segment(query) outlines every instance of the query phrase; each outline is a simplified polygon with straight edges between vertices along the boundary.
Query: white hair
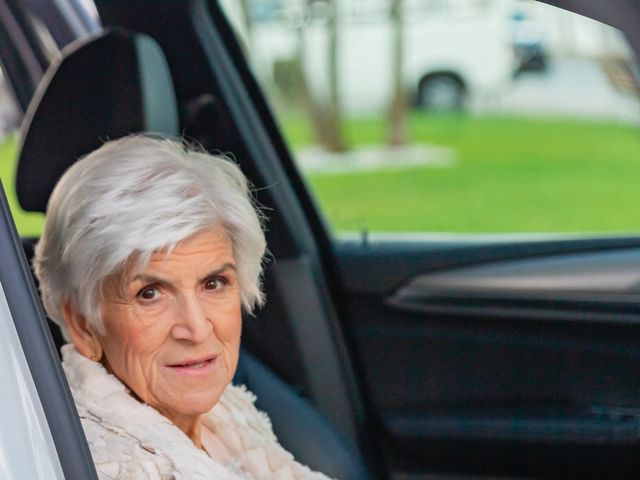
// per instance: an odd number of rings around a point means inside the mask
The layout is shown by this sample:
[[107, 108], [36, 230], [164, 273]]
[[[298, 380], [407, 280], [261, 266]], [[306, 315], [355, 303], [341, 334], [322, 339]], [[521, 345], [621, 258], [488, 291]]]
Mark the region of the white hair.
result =
[[133, 135], [106, 143], [71, 166], [60, 179], [49, 200], [44, 231], [35, 251], [34, 266], [46, 312], [61, 328], [64, 338], [71, 340], [61, 312], [63, 302], [67, 301], [82, 314], [97, 332], [105, 334], [100, 311], [103, 283], [109, 277], [122, 272], [129, 261], [136, 260], [144, 266], [153, 252], [164, 251], [169, 252], [180, 242], [195, 234], [220, 225], [231, 240], [243, 307], [250, 313], [264, 301], [261, 285], [262, 261], [266, 246], [261, 213], [254, 205], [247, 180], [235, 163], [221, 156], [214, 156], [189, 146], [185, 142], [139, 135]]

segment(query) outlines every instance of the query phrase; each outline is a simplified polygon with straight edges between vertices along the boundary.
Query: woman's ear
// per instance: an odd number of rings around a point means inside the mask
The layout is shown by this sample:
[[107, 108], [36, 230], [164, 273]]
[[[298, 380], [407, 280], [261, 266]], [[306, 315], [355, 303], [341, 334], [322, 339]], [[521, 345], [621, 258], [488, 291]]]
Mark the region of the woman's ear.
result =
[[84, 356], [94, 361], [99, 362], [102, 358], [103, 353], [102, 346], [97, 335], [93, 330], [91, 326], [84, 316], [74, 308], [69, 300], [64, 300], [62, 307], [62, 313], [73, 342], [77, 350]]

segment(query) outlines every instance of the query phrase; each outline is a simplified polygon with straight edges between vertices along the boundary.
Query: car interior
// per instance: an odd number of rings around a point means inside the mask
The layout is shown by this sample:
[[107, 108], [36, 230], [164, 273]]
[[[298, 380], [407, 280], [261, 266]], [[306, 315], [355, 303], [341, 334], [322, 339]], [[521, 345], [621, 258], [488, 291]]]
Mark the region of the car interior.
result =
[[[136, 132], [184, 136], [212, 151], [230, 152], [255, 186], [257, 199], [270, 213], [267, 234], [270, 256], [264, 275], [268, 304], [254, 317], [244, 318], [242, 357], [236, 379], [258, 395], [257, 406], [268, 412], [278, 438], [300, 461], [335, 478], [584, 478], [624, 478], [628, 472], [640, 472], [639, 324], [640, 242], [637, 237], [606, 237], [505, 240], [380, 241], [364, 238], [332, 239], [291, 158], [288, 148], [219, 4], [202, 0], [164, 2], [144, 1], [100, 0], [95, 2], [104, 29], [67, 45], [45, 74], [25, 114], [16, 185], [19, 201], [24, 210], [43, 212], [57, 179], [71, 163], [108, 140]], [[604, 19], [626, 27], [634, 18], [612, 14]], [[31, 259], [36, 238], [23, 238], [24, 252]], [[593, 2], [584, 2], [584, 13], [601, 14]], [[49, 323], [56, 347], [63, 341], [53, 323]]]

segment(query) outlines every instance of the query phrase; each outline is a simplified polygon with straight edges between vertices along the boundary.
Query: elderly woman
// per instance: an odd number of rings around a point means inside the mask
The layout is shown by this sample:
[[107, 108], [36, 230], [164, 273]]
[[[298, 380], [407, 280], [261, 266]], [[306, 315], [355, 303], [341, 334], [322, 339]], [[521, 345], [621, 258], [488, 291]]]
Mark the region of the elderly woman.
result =
[[265, 240], [259, 215], [251, 200], [246, 180], [236, 165], [228, 160], [191, 149], [178, 141], [133, 136], [107, 143], [72, 166], [61, 179], [50, 198], [45, 229], [36, 250], [35, 267], [47, 313], [60, 327], [69, 344], [62, 348], [63, 363], [100, 479], [326, 479], [298, 463], [277, 442], [267, 416], [255, 409], [251, 392], [230, 384], [238, 362], [242, 309], [249, 312], [264, 301], [260, 286]]

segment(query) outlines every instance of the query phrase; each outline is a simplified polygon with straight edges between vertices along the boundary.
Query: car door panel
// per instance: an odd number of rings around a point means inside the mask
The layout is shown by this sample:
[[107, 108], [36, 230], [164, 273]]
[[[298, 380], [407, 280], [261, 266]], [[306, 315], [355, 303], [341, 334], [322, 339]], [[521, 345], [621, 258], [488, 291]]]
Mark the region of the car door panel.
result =
[[558, 315], [567, 320], [627, 322], [637, 323], [640, 304], [640, 250], [630, 250], [571, 254], [558, 256], [500, 262], [421, 275], [414, 278], [395, 292], [388, 300], [388, 304], [394, 308], [412, 312], [474, 315], [481, 308], [483, 314], [497, 317], [546, 319]]
[[[446, 468], [460, 472], [517, 474], [525, 471], [537, 477], [603, 473], [614, 458], [618, 469], [636, 469], [640, 442], [640, 378], [637, 374], [640, 361], [640, 295], [640, 248], [596, 249], [579, 240], [514, 243], [500, 248], [512, 257], [496, 256], [491, 241], [469, 247], [455, 242], [423, 243], [421, 249], [396, 242], [353, 241], [338, 242], [335, 253], [345, 291], [343, 300], [369, 398], [378, 417], [380, 430], [390, 446], [388, 460], [396, 471]], [[398, 277], [392, 251], [403, 250], [404, 278]], [[550, 255], [546, 248], [553, 245], [566, 253]]]

